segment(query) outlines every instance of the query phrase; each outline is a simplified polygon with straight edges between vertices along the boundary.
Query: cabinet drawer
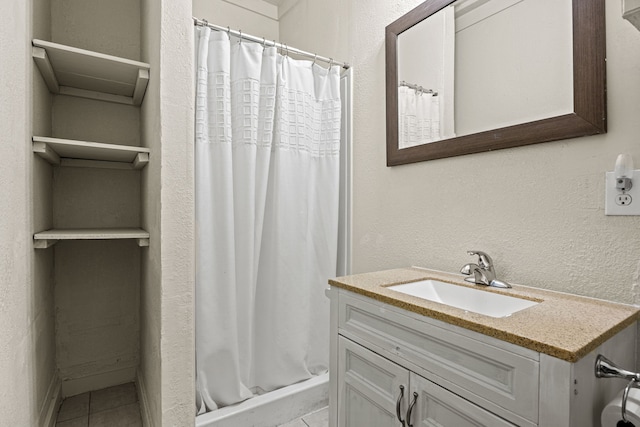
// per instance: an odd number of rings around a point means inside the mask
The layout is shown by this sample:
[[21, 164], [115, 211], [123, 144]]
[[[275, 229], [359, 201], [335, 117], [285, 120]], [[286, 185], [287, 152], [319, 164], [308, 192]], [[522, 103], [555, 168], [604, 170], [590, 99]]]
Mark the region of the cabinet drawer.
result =
[[468, 331], [457, 333], [456, 328], [431, 319], [420, 320], [403, 313], [400, 309], [381, 303], [373, 303], [347, 292], [339, 292], [339, 328], [343, 334], [357, 341], [363, 340], [376, 346], [381, 350], [406, 361], [423, 370], [422, 374], [460, 395], [483, 406], [489, 402], [536, 423], [538, 418], [538, 406], [539, 362], [535, 360], [481, 341], [485, 336]]

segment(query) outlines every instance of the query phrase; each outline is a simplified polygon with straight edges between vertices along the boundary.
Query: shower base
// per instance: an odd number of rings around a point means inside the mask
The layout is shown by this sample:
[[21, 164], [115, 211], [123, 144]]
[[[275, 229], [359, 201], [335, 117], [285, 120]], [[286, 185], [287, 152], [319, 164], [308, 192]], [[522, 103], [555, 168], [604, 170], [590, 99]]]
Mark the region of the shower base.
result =
[[287, 422], [324, 407], [328, 405], [328, 396], [329, 374], [326, 373], [296, 384], [285, 387], [247, 400], [238, 404], [222, 408], [196, 417], [196, 427], [242, 427], [246, 426], [259, 427], [274, 427]]

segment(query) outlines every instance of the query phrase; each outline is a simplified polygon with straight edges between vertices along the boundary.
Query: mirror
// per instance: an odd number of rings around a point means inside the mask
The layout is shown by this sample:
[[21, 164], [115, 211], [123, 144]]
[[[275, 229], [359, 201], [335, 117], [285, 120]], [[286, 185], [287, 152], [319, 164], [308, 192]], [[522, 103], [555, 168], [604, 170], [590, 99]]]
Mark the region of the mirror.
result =
[[427, 0], [388, 26], [386, 34], [387, 166], [397, 165], [606, 132], [605, 43], [604, 0]]

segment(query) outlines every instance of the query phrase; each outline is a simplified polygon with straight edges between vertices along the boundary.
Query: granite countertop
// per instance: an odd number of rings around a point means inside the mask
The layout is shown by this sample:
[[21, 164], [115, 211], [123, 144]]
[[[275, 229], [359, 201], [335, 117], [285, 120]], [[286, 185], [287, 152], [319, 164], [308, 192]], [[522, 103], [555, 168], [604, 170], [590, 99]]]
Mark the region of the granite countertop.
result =
[[[446, 322], [570, 362], [576, 362], [607, 340], [639, 318], [640, 308], [628, 305], [513, 284], [511, 289], [481, 287], [466, 283], [461, 275], [419, 268], [404, 268], [340, 277], [328, 281], [330, 285], [348, 290], [403, 309]], [[467, 311], [398, 292], [387, 288], [392, 285], [412, 282], [425, 279], [433, 279], [476, 288], [481, 292], [493, 292], [541, 302], [536, 305], [503, 318], [495, 318]]]

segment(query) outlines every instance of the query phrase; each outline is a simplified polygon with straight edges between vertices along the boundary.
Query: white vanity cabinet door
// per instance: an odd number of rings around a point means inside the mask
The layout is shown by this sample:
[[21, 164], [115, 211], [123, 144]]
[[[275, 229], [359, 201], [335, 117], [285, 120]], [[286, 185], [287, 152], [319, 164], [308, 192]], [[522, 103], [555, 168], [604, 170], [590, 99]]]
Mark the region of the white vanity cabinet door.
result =
[[404, 396], [401, 401], [401, 416], [403, 420], [406, 413], [409, 391], [409, 371], [398, 365], [343, 337], [339, 337], [338, 349], [339, 353], [338, 362], [338, 426], [343, 427], [393, 427], [402, 425], [396, 415], [396, 406], [401, 393], [400, 386], [404, 388]]
[[407, 424], [416, 427], [514, 427], [515, 425], [493, 414], [458, 396], [430, 381], [411, 372], [410, 381], [411, 400], [414, 393], [418, 394], [417, 400]]

